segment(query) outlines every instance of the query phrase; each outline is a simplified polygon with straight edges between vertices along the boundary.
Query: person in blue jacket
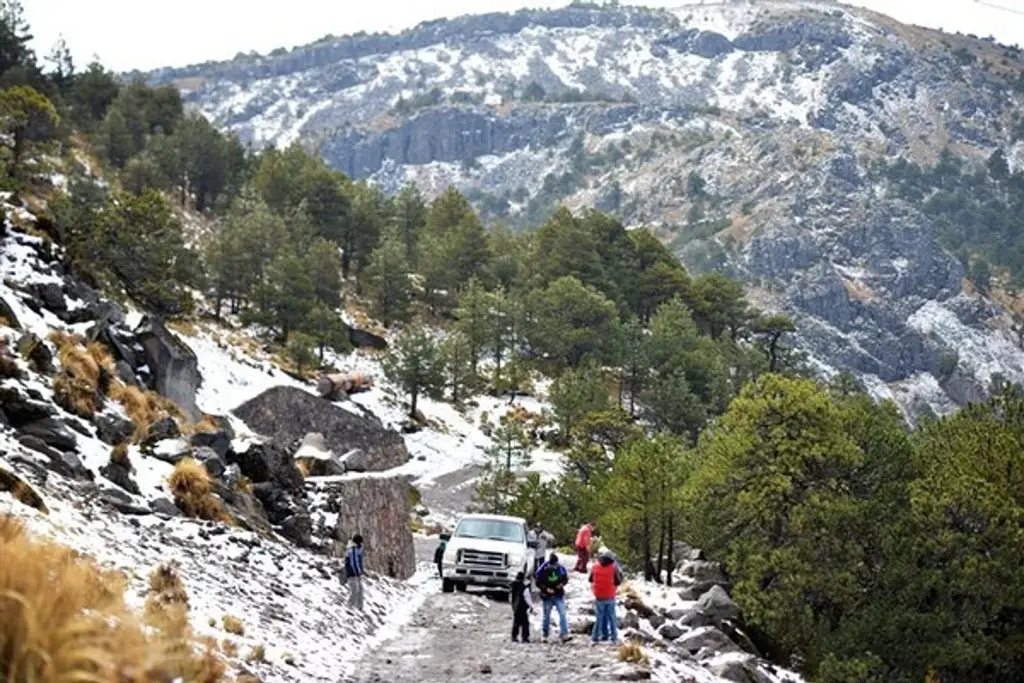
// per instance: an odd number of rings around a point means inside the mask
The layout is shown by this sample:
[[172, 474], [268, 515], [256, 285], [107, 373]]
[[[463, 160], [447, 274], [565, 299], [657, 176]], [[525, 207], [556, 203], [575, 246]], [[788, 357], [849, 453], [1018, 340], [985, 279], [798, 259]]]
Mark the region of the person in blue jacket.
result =
[[559, 561], [557, 554], [552, 552], [548, 559], [536, 573], [536, 584], [542, 599], [542, 641], [547, 642], [550, 630], [550, 615], [553, 607], [558, 611], [560, 637], [562, 641], [569, 640], [565, 600], [565, 587], [568, 582], [568, 574], [565, 568]]
[[363, 591], [362, 578], [364, 574], [363, 555], [363, 539], [361, 535], [356, 533], [347, 545], [345, 564], [347, 580], [347, 585], [349, 590], [348, 605], [360, 611], [363, 611]]

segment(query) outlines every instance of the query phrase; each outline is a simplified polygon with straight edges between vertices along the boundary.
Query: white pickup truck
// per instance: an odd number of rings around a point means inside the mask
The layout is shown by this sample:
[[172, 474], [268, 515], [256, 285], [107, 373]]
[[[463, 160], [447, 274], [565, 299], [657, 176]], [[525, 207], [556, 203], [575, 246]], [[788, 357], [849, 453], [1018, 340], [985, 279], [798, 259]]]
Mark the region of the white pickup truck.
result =
[[468, 585], [477, 585], [495, 588], [508, 589], [515, 580], [517, 572], [523, 571], [529, 576], [533, 549], [537, 542], [527, 542], [527, 521], [520, 517], [479, 514], [470, 514], [461, 518], [447, 546], [442, 560], [443, 570], [442, 590], [449, 593], [455, 590], [464, 591]]

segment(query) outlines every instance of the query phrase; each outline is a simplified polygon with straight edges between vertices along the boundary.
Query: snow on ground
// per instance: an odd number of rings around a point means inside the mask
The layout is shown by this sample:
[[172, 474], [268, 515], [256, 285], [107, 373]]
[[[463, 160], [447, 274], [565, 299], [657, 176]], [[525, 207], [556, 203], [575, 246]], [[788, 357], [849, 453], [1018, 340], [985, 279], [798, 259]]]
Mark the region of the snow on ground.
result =
[[[348, 609], [338, 560], [323, 557], [235, 528], [219, 527], [194, 520], [120, 515], [83, 499], [81, 484], [71, 484], [52, 474], [41, 491], [50, 510], [46, 516], [13, 500], [7, 492], [0, 493], [0, 511], [24, 518], [31, 531], [49, 537], [97, 559], [104, 566], [124, 570], [130, 579], [128, 602], [139, 607], [144, 604], [147, 575], [161, 563], [172, 562], [187, 587], [193, 624], [198, 634], [235, 641], [242, 659], [257, 644], [266, 647], [267, 662], [246, 664], [265, 681], [320, 681], [332, 683], [351, 673], [354, 663], [379, 641], [397, 633], [436, 585], [428, 581], [433, 568], [423, 565], [407, 583], [374, 576], [366, 584], [366, 615], [359, 615]], [[0, 433], [0, 465], [18, 472], [19, 466], [12, 458], [33, 457], [6, 433]], [[225, 614], [240, 618], [245, 628], [244, 636], [229, 635], [220, 628]]]

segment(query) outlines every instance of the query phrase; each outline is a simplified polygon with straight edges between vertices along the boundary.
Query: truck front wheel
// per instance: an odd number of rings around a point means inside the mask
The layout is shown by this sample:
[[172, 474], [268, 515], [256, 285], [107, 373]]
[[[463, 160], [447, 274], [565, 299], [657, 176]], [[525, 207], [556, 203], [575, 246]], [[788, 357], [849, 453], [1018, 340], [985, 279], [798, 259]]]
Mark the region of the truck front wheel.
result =
[[442, 580], [442, 589], [443, 593], [451, 593], [454, 591], [455, 585], [453, 581], [446, 578]]
[[455, 587], [458, 592], [462, 593], [466, 592], [468, 586], [464, 583], [457, 583], [456, 582]]

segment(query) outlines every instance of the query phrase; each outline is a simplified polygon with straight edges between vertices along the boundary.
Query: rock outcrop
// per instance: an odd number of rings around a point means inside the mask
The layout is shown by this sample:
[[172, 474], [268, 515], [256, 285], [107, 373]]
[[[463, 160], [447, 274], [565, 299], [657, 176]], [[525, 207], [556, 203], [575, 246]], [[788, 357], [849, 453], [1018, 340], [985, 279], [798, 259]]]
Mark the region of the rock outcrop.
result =
[[357, 532], [364, 537], [366, 565], [369, 570], [395, 578], [406, 579], [416, 571], [416, 561], [410, 524], [409, 484], [405, 478], [398, 476], [364, 475], [351, 474], [341, 477], [306, 481], [312, 497], [325, 501], [326, 508], [338, 516], [333, 530], [337, 552], [342, 552], [348, 539]]
[[154, 381], [154, 390], [174, 402], [194, 420], [198, 420], [201, 416], [196, 403], [196, 394], [201, 382], [201, 378], [195, 353], [168, 330], [160, 320], [153, 318], [147, 318], [142, 321], [135, 332], [145, 354], [145, 362], [149, 369]]
[[301, 389], [281, 386], [268, 390], [235, 409], [233, 413], [256, 432], [273, 439], [279, 444], [289, 446], [305, 437], [309, 433], [322, 433], [326, 448], [339, 455], [358, 449], [364, 453], [367, 471], [383, 471], [397, 467], [408, 461], [410, 457], [402, 437], [394, 431], [386, 428], [377, 420], [366, 416], [359, 416]]

